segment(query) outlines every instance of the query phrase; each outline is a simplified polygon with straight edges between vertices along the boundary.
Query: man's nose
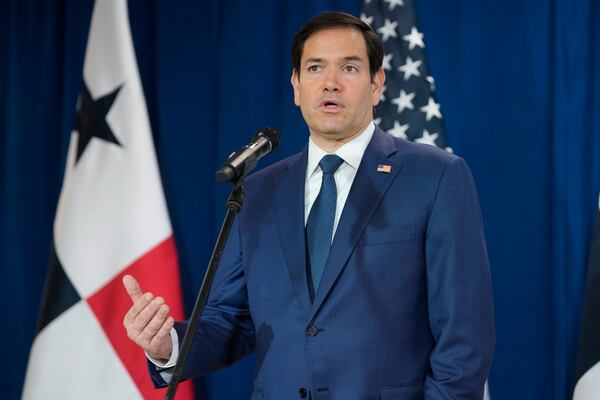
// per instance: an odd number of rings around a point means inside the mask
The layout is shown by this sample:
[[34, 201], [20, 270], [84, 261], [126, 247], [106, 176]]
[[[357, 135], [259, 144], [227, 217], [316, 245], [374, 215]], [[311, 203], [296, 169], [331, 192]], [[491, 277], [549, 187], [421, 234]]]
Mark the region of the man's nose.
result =
[[334, 91], [336, 92], [341, 90], [340, 76], [339, 75], [338, 71], [334, 70], [330, 70], [326, 72], [325, 78], [323, 84], [323, 90], [326, 91]]

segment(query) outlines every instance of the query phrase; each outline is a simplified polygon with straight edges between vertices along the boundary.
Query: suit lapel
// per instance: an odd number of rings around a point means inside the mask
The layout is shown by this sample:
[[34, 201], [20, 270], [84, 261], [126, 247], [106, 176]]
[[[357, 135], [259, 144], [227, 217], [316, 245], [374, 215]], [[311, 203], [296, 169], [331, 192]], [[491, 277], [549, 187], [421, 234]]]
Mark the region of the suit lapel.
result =
[[304, 228], [304, 191], [306, 175], [307, 155], [307, 147], [296, 160], [291, 162], [286, 176], [282, 176], [282, 182], [276, 194], [275, 205], [280, 238], [290, 276], [297, 294], [308, 313], [311, 306], [307, 283]]
[[[345, 204], [334, 238], [322, 277], [311, 308], [309, 321], [313, 319], [343, 269], [363, 230], [377, 206], [401, 167], [399, 163], [391, 161], [388, 156], [395, 152], [396, 148], [392, 138], [377, 127], [373, 137], [364, 154]], [[377, 172], [378, 165], [390, 165], [392, 170], [388, 173]], [[304, 285], [306, 285], [306, 273], [304, 272]]]

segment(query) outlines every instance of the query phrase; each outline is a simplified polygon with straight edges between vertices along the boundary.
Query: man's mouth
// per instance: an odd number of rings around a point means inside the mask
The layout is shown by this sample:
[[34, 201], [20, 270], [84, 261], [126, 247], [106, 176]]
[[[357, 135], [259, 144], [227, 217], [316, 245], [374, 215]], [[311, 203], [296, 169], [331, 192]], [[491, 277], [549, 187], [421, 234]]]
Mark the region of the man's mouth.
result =
[[342, 108], [343, 108], [342, 104], [335, 100], [323, 100], [319, 105], [319, 109], [330, 112], [337, 111], [338, 111]]

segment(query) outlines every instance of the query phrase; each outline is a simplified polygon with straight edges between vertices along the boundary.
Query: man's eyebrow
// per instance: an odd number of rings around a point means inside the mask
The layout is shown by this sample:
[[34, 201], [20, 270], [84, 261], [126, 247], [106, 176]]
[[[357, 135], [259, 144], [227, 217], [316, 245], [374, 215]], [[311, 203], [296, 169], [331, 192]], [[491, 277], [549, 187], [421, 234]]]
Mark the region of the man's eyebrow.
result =
[[323, 59], [321, 58], [313, 57], [306, 59], [305, 63], [319, 63], [323, 62]]
[[363, 62], [363, 60], [360, 56], [356, 55], [351, 55], [353, 56], [348, 56], [344, 57], [344, 60], [347, 61], [354, 61]]
[[[356, 55], [349, 55], [351, 56], [346, 56], [342, 58], [345, 61], [354, 61], [363, 62], [364, 60], [360, 56]], [[312, 57], [305, 60], [305, 64], [308, 63], [321, 63], [325, 60], [322, 58], [316, 57]]]

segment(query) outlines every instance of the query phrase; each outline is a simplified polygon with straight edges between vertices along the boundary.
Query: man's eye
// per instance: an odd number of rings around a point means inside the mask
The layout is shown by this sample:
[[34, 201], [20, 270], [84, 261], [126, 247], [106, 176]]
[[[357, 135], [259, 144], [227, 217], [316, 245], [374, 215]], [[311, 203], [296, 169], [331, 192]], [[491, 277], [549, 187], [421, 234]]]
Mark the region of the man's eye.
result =
[[346, 65], [343, 67], [343, 71], [346, 72], [355, 73], [353, 72], [358, 72], [358, 68], [356, 66], [352, 65]]
[[317, 72], [321, 70], [322, 68], [318, 65], [312, 65], [308, 67], [308, 71], [311, 72]]

